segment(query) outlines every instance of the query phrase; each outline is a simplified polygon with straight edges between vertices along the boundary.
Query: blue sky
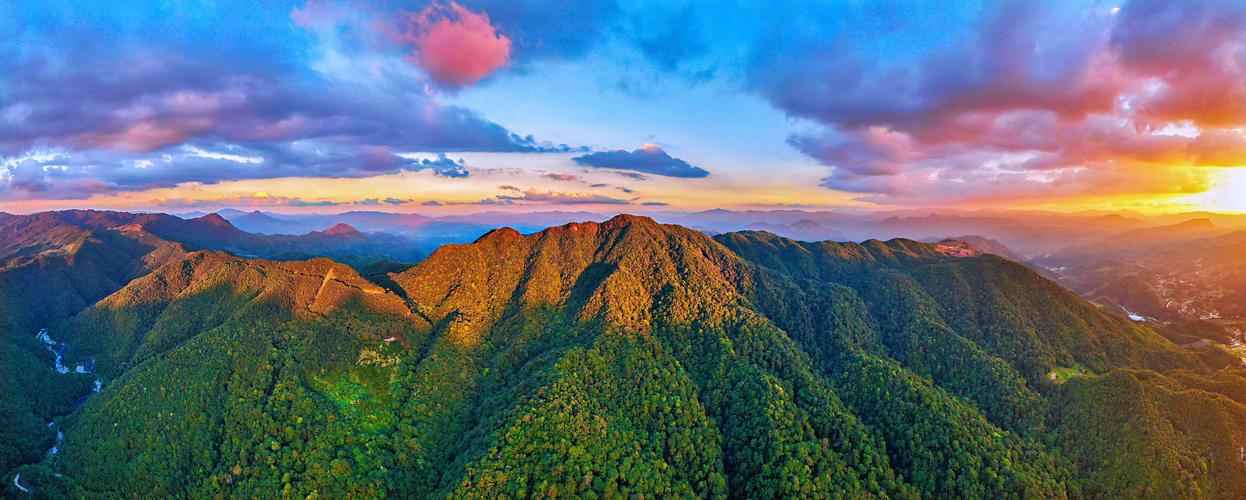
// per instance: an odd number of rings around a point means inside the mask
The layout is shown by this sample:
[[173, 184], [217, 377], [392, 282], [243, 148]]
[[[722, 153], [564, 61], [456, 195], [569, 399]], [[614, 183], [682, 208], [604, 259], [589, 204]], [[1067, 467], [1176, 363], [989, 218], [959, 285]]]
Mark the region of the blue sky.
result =
[[12, 211], [67, 207], [170, 209], [234, 206], [297, 210], [307, 206], [351, 208], [386, 199], [393, 210], [438, 210], [653, 207], [1021, 207], [1175, 209], [1236, 209], [1223, 190], [1240, 184], [1246, 154], [1246, 5], [1226, 0], [894, 2], [882, 1], [789, 2], [561, 2], [503, 1], [369, 2], [316, 0], [291, 2], [11, 2], [0, 5], [0, 66], [11, 69], [0, 76], [0, 205]]

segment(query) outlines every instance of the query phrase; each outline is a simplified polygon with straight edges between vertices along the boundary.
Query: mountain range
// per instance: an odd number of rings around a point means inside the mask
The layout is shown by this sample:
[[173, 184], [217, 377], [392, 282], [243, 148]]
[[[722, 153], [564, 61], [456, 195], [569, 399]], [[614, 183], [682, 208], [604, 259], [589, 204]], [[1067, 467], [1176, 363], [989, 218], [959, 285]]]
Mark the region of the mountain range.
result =
[[[753, 229], [713, 235], [635, 215], [555, 226], [528, 235], [511, 228], [492, 229], [471, 243], [443, 245], [414, 265], [368, 275], [324, 257], [290, 261], [259, 257], [342, 248], [318, 242], [358, 235], [346, 226], [298, 237], [236, 236], [223, 218], [70, 212], [0, 217], [0, 298], [7, 314], [0, 340], [0, 382], [9, 397], [0, 409], [9, 493], [61, 497], [701, 496], [706, 497], [1245, 497], [1246, 372], [1239, 349], [1224, 342], [1173, 343], [1179, 332], [1115, 315], [1015, 261], [981, 251], [965, 240], [926, 243], [908, 239], [804, 242]], [[51, 352], [34, 334], [43, 327], [64, 352]], [[54, 373], [60, 360], [84, 373]]]
[[1158, 322], [1202, 321], [1209, 320], [1222, 322], [1231, 330], [1241, 333], [1246, 321], [1246, 231], [1218, 225], [1207, 219], [1193, 219], [1175, 224], [1128, 232], [1086, 245], [1073, 247], [1036, 260], [1035, 264], [1052, 272], [1062, 284], [1096, 302], [1120, 309], [1136, 319]]

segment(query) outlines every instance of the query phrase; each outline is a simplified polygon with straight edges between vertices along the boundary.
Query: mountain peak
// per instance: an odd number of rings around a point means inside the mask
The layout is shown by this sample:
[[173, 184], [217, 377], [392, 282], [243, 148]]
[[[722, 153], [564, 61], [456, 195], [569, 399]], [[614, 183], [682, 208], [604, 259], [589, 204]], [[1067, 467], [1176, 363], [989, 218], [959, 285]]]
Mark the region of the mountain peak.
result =
[[211, 213], [198, 218], [201, 221], [219, 227], [232, 227], [232, 224], [218, 213]]
[[357, 228], [345, 223], [339, 223], [323, 231], [323, 234], [330, 235], [353, 235], [362, 234]]
[[1217, 225], [1209, 218], [1202, 218], [1190, 219], [1177, 224], [1172, 227], [1189, 228], [1217, 228], [1221, 227]]
[[651, 217], [626, 214], [618, 214], [607, 221], [603, 223], [603, 227], [612, 229], [622, 227], [637, 225], [642, 225], [655, 226], [659, 224]]

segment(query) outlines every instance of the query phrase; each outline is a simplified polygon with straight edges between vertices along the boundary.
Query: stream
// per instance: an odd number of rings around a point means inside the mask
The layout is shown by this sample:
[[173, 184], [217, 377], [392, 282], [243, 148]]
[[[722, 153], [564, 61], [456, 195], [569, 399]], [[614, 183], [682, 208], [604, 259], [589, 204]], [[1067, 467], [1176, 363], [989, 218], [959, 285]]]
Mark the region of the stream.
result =
[[[37, 332], [36, 337], [54, 356], [53, 367], [58, 374], [67, 374], [71, 371], [63, 362], [68, 347], [66, 343], [53, 341], [45, 327]], [[48, 456], [55, 456], [58, 452], [63, 439], [63, 433], [59, 423], [54, 420], [48, 422], [48, 428], [54, 428], [56, 432], [54, 443], [48, 451]], [[73, 369], [73, 373], [84, 374], [94, 374], [94, 359], [89, 357], [84, 364], [79, 364]], [[14, 486], [23, 493], [31, 493], [33, 491], [20, 483], [20, 473], [15, 475], [13, 482]], [[95, 375], [92, 394], [100, 392], [101, 386], [101, 380]], [[75, 402], [74, 408], [81, 406], [91, 394], [87, 394]], [[56, 474], [59, 478], [61, 474]]]

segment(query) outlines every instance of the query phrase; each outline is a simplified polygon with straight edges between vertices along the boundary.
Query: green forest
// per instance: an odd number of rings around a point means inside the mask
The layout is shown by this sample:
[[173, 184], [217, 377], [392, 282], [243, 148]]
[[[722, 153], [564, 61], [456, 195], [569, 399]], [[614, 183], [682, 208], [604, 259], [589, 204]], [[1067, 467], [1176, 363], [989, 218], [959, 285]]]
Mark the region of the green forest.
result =
[[[603, 223], [570, 224], [527, 235], [500, 228], [469, 244], [444, 246], [413, 267], [370, 278], [329, 259], [287, 262], [248, 259], [221, 252], [124, 253], [134, 263], [125, 277], [88, 269], [95, 256], [74, 254], [42, 267], [75, 266], [75, 275], [128, 285], [54, 285], [84, 291], [58, 308], [18, 313], [39, 289], [21, 277], [38, 269], [24, 262], [0, 270], [0, 330], [0, 390], [17, 396], [0, 402], [6, 494], [51, 498], [707, 497], [716, 498], [1246, 498], [1246, 468], [1238, 449], [1246, 444], [1246, 370], [1237, 356], [1220, 347], [1181, 348], [1154, 330], [1111, 315], [1015, 262], [990, 255], [962, 257], [910, 240], [807, 244], [762, 232], [706, 234], [640, 217], [620, 216]], [[33, 336], [42, 325], [67, 348], [65, 365], [92, 365], [92, 374], [53, 373], [51, 355]], [[65, 431], [57, 453], [45, 453], [55, 440], [49, 421]], [[95, 375], [103, 389], [91, 394]]]

